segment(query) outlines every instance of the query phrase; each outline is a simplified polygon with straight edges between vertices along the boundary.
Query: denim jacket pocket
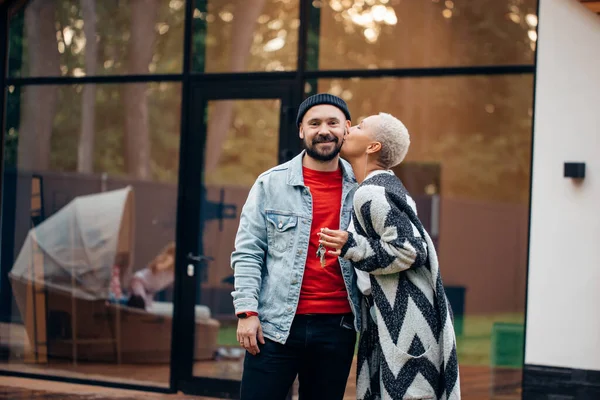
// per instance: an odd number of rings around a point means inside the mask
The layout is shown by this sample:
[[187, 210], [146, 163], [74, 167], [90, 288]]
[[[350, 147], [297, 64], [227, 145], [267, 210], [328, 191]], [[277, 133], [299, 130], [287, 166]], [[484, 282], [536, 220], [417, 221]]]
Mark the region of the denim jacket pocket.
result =
[[289, 213], [274, 211], [266, 211], [268, 242], [269, 250], [275, 250], [281, 252], [286, 251], [293, 241], [295, 234], [295, 227], [297, 226], [298, 218], [297, 216]]

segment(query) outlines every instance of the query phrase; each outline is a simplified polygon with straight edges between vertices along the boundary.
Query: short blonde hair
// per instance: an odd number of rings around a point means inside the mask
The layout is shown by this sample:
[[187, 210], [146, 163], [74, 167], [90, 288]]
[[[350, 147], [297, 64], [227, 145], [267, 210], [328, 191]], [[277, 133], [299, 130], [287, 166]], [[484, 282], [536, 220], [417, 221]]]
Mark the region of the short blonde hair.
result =
[[381, 112], [379, 114], [379, 123], [373, 128], [374, 140], [380, 142], [382, 146], [379, 152], [379, 160], [383, 167], [387, 169], [391, 168], [401, 163], [404, 159], [408, 151], [410, 144], [410, 136], [408, 131], [404, 124], [398, 119], [390, 114]]
[[175, 242], [171, 242], [165, 246], [157, 256], [149, 263], [148, 267], [152, 272], [154, 274], [167, 270], [174, 270], [175, 258]]

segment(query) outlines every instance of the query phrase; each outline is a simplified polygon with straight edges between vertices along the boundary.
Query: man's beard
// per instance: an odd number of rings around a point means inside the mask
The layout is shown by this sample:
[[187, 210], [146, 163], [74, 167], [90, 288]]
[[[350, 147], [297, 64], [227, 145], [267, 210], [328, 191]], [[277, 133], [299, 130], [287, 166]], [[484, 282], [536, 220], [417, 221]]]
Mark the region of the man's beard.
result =
[[[333, 135], [317, 135], [313, 140], [311, 145], [308, 144], [306, 139], [304, 139], [304, 145], [307, 155], [316, 160], [323, 162], [327, 162], [333, 160], [340, 152], [343, 142]], [[316, 147], [319, 143], [326, 143], [330, 142], [335, 144], [334, 148], [328, 152], [322, 152], [317, 150]]]

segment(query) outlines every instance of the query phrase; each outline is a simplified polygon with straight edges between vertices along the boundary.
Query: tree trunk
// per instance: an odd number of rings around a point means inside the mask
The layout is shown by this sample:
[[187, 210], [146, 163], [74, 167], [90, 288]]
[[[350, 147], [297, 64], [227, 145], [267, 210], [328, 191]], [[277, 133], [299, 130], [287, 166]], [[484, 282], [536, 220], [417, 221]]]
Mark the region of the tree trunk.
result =
[[[40, 171], [47, 170], [50, 165], [51, 137], [57, 102], [57, 87], [53, 85], [38, 85], [34, 86], [26, 86], [23, 91], [22, 106], [19, 134], [18, 155], [18, 168], [24, 170], [33, 170]], [[29, 76], [35, 77], [50, 76], [60, 76], [59, 56], [56, 38], [55, 19], [55, 1], [34, 0], [25, 8], [25, 27], [28, 50], [29, 68]]]
[[[264, 7], [266, 0], [257, 0], [253, 1], [243, 0], [238, 0], [233, 21], [231, 53], [230, 64], [230, 72], [243, 72], [245, 68], [254, 36], [255, 25]], [[208, 175], [217, 167], [222, 151], [222, 147], [231, 124], [234, 102], [232, 101], [218, 101], [215, 105], [213, 113], [209, 117], [207, 133], [207, 139], [205, 151], [205, 171]]]
[[[140, 179], [151, 179], [150, 160], [150, 140], [146, 84], [142, 83], [125, 85], [124, 90], [125, 126], [125, 163], [129, 176]], [[131, 3], [131, 30], [128, 53], [128, 73], [133, 74], [147, 74], [149, 65], [152, 61], [155, 38], [155, 26], [158, 10], [158, 0], [136, 0]]]
[[[81, 173], [93, 173], [93, 165], [95, 126], [96, 84], [87, 84], [83, 86], [82, 101], [82, 106], [81, 129], [78, 151], [77, 171]], [[97, 15], [96, 10], [96, 0], [81, 0], [82, 12], [84, 24], [83, 28], [86, 40], [85, 53], [85, 65], [86, 75], [91, 76], [96, 75], [97, 71], [97, 55], [96, 22]]]

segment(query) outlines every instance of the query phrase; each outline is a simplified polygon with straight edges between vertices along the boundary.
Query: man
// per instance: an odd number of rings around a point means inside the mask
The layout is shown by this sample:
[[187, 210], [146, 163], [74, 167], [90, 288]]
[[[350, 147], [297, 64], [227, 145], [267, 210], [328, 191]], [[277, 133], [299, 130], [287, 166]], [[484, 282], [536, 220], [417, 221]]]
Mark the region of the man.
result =
[[359, 298], [354, 270], [347, 261], [325, 253], [325, 249], [319, 246], [318, 234], [323, 227], [338, 226], [343, 230], [349, 225], [356, 182], [348, 164], [339, 158], [339, 152], [351, 122], [347, 105], [341, 98], [327, 94], [318, 94], [308, 98], [300, 105], [296, 122], [306, 150], [295, 158], [260, 175], [252, 188], [242, 211], [232, 259], [235, 280], [234, 303], [236, 313], [239, 318], [237, 336], [241, 346], [247, 350], [241, 388], [241, 400], [283, 400], [298, 375], [300, 399], [342, 399], [354, 354], [356, 333], [360, 328]]

